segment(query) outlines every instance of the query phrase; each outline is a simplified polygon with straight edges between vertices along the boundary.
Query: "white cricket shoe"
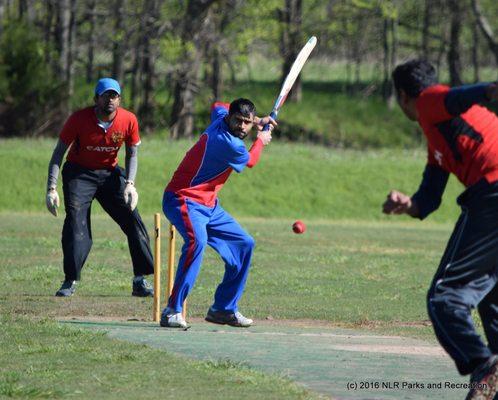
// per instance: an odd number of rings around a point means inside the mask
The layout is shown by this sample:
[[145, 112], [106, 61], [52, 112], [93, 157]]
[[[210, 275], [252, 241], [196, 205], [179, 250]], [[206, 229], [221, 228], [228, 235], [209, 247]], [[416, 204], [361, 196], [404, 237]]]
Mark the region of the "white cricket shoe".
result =
[[167, 307], [163, 311], [161, 316], [160, 325], [162, 327], [182, 328], [186, 328], [188, 327], [187, 323], [183, 317], [181, 312], [179, 313], [175, 313]]
[[253, 324], [253, 320], [244, 316], [238, 311], [234, 313], [214, 310], [210, 308], [205, 318], [206, 321], [218, 324], [225, 324], [236, 327], [248, 327]]

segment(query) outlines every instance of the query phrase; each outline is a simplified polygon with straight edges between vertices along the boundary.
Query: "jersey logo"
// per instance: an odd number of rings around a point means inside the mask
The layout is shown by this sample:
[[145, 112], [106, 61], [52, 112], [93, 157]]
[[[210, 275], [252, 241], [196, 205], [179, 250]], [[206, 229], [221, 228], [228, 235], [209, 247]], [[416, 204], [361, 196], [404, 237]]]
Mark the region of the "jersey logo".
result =
[[89, 151], [102, 152], [109, 152], [118, 151], [119, 149], [119, 147], [107, 146], [88, 146], [85, 148]]
[[480, 144], [484, 141], [481, 134], [473, 129], [465, 120], [460, 117], [456, 117], [446, 121], [445, 121], [435, 125], [443, 136], [449, 147], [452, 153], [455, 160], [461, 162], [462, 160], [462, 156], [458, 148], [458, 140], [459, 136], [466, 136]]
[[122, 142], [124, 138], [124, 133], [120, 132], [114, 132], [111, 136], [112, 141], [116, 144], [117, 144]]
[[436, 150], [434, 152], [434, 157], [440, 166], [442, 166], [443, 159], [443, 155], [440, 151]]

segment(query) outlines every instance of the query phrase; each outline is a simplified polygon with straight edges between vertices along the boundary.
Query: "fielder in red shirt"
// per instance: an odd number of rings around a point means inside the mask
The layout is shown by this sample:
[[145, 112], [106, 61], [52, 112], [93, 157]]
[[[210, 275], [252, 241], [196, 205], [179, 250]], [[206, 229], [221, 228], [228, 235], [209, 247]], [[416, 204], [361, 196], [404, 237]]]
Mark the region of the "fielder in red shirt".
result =
[[[65, 152], [69, 148], [67, 159], [62, 171], [64, 200], [66, 215], [62, 235], [63, 260], [65, 279], [56, 296], [70, 297], [76, 289], [76, 281], [80, 280], [81, 270], [92, 245], [90, 222], [91, 203], [95, 198], [120, 227], [127, 236], [134, 272], [132, 295], [141, 297], [152, 296], [154, 292], [143, 276], [154, 273], [153, 262], [147, 231], [137, 210], [138, 195], [134, 185], [137, 168], [137, 147], [140, 143], [138, 123], [134, 114], [120, 107], [121, 88], [118, 82], [110, 78], [104, 78], [99, 80], [95, 89], [95, 105], [75, 112], [68, 119], [63, 128], [49, 165], [46, 202], [49, 211], [56, 217], [59, 204], [59, 197], [56, 189], [60, 165]], [[125, 169], [118, 166], [117, 154], [123, 143], [126, 147]]]
[[[454, 174], [466, 188], [457, 201], [462, 211], [429, 290], [427, 300], [428, 311], [438, 340], [454, 361], [461, 375], [470, 374], [472, 386], [467, 399], [493, 399], [498, 390], [498, 256], [498, 119], [495, 114], [479, 104], [498, 99], [498, 84], [483, 83], [452, 88], [437, 83], [435, 68], [425, 60], [413, 60], [395, 67], [393, 79], [399, 105], [407, 117], [419, 123], [427, 140], [427, 162], [419, 188], [413, 196], [408, 196], [398, 191], [391, 191], [382, 207], [385, 214], [407, 214], [416, 218], [423, 219], [438, 208], [450, 173]], [[481, 318], [487, 341], [487, 345], [476, 332], [471, 314], [472, 308], [477, 308]]]

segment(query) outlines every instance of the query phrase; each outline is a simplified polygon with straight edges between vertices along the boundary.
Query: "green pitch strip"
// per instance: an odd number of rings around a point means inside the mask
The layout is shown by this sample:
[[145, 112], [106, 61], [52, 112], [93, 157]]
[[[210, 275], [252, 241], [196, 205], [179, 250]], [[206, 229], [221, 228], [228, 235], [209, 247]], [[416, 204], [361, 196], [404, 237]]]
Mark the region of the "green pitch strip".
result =
[[196, 321], [188, 331], [160, 328], [156, 324], [135, 322], [112, 323], [80, 321], [63, 321], [71, 325], [107, 331], [109, 337], [148, 345], [187, 357], [205, 360], [229, 360], [257, 369], [285, 376], [306, 386], [311, 390], [328, 395], [335, 399], [456, 399], [465, 397], [467, 390], [461, 386], [467, 384], [468, 380], [458, 376], [450, 359], [436, 346], [417, 340], [404, 338], [369, 335], [357, 331], [325, 328], [302, 328], [271, 325], [266, 324], [245, 329], [214, 325]]

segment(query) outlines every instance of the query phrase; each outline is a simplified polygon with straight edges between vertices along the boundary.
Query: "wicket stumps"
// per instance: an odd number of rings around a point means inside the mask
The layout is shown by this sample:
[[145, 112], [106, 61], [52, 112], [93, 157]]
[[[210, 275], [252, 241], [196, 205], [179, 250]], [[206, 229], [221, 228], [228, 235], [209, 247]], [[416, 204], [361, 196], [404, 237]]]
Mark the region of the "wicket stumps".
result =
[[[153, 321], [158, 322], [160, 321], [161, 313], [161, 214], [157, 212], [154, 216], [154, 289], [153, 312]], [[167, 286], [165, 293], [165, 302], [167, 304], [173, 288], [175, 269], [175, 253], [176, 231], [173, 225], [170, 222], [169, 227], [168, 267]], [[186, 317], [187, 303], [184, 301], [182, 314], [185, 319]]]

